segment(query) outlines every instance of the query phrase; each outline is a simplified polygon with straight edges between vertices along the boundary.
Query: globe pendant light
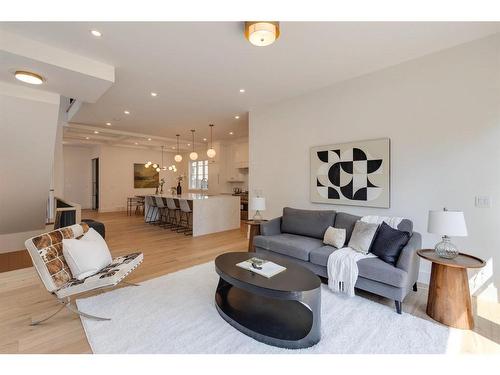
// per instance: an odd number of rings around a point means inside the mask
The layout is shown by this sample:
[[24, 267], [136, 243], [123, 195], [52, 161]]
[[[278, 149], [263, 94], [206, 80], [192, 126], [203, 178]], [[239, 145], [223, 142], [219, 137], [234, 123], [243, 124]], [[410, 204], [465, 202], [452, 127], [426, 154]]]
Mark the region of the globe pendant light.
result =
[[192, 139], [193, 139], [192, 143], [193, 147], [193, 151], [190, 154], [190, 159], [194, 161], [198, 159], [198, 154], [195, 152], [194, 137], [195, 130], [191, 130], [192, 134]]
[[216, 152], [214, 148], [213, 147], [213, 135], [212, 133], [214, 125], [212, 124], [210, 124], [210, 140], [211, 146], [207, 151], [207, 155], [209, 158], [213, 158], [216, 156]]
[[174, 159], [176, 162], [180, 162], [182, 161], [182, 157], [179, 152], [179, 136], [181, 135], [177, 134], [176, 136], [177, 140], [177, 153], [174, 158]]

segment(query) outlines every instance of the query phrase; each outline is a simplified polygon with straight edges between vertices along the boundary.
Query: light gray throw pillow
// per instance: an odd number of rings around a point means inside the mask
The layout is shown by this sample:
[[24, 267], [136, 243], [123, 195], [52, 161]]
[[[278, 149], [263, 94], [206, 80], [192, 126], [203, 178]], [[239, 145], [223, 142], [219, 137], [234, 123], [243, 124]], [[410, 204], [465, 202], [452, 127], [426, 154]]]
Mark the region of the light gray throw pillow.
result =
[[370, 247], [378, 228], [378, 224], [366, 223], [358, 220], [355, 225], [348, 246], [354, 250], [364, 254], [368, 254]]
[[346, 239], [346, 230], [341, 228], [335, 228], [331, 226], [325, 231], [323, 242], [323, 243], [335, 247], [339, 249], [343, 247]]

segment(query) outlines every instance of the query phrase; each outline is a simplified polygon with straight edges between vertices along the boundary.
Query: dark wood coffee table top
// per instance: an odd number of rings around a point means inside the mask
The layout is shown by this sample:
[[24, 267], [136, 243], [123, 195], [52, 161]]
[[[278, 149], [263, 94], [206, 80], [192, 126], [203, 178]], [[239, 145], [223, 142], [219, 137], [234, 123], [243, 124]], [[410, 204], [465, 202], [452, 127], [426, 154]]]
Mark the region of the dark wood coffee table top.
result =
[[457, 257], [450, 259], [440, 257], [436, 254], [434, 249], [422, 249], [417, 251], [417, 254], [421, 257], [434, 263], [440, 264], [446, 266], [458, 268], [480, 268], [484, 266], [485, 262], [481, 259], [477, 257], [463, 253], [459, 253]]
[[[232, 252], [220, 255], [215, 260], [215, 266], [219, 274], [224, 274], [239, 281], [261, 288], [290, 293], [313, 290], [319, 288], [321, 284], [320, 279], [312, 272], [306, 268], [296, 264], [294, 262], [268, 256], [264, 256], [251, 252]], [[270, 278], [265, 277], [239, 267], [236, 264], [249, 259], [255, 257], [271, 261], [282, 266], [286, 267], [286, 270]]]

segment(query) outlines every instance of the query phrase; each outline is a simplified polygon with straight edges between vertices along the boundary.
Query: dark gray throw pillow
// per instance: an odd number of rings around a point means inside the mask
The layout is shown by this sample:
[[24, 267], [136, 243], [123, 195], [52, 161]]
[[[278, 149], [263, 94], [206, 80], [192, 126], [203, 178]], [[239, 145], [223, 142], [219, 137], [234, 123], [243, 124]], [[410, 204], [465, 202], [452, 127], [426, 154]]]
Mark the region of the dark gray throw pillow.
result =
[[397, 230], [391, 227], [387, 224], [384, 221], [380, 226], [371, 247], [370, 252], [377, 256], [383, 261], [392, 265], [396, 265], [397, 261], [402, 250], [411, 237], [409, 232]]

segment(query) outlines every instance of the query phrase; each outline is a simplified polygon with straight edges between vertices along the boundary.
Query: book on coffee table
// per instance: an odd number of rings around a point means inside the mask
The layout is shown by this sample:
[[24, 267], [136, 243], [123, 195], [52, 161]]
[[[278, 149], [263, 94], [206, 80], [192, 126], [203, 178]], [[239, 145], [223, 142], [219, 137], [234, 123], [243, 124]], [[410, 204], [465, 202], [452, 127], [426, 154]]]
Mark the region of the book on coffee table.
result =
[[239, 267], [250, 271], [265, 277], [270, 278], [286, 270], [286, 267], [281, 266], [273, 262], [254, 257], [250, 259], [236, 264]]

